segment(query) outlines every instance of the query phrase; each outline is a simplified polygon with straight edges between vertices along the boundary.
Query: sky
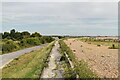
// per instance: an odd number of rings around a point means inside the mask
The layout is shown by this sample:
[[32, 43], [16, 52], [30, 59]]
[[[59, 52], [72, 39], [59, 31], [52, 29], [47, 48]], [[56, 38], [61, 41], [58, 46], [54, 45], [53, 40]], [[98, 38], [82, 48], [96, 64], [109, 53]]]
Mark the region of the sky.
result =
[[117, 36], [118, 34], [118, 3], [116, 2], [3, 2], [2, 5], [2, 32], [9, 31], [12, 29], [16, 29], [18, 31], [28, 31], [32, 33], [33, 32], [38, 32], [42, 34], [43, 35], [63, 35], [90, 36]]

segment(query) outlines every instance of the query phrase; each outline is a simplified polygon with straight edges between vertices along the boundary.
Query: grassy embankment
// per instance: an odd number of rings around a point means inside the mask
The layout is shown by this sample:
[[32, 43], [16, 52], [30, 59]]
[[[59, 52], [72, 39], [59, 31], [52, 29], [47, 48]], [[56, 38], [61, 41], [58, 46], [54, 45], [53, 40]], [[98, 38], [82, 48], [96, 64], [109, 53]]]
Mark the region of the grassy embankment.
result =
[[119, 43], [116, 41], [116, 42], [113, 40], [106, 40], [108, 39], [104, 40], [97, 40], [93, 38], [92, 39], [80, 38], [81, 41], [86, 42], [89, 44], [93, 44], [99, 46], [105, 45], [103, 46], [108, 46], [109, 49], [120, 49]]
[[[60, 51], [63, 56], [62, 57], [62, 61], [65, 63], [67, 63], [63, 65], [63, 66], [65, 70], [64, 74], [66, 78], [75, 78], [76, 76], [77, 73], [79, 76], [79, 78], [97, 78], [97, 77], [96, 73], [92, 72], [89, 67], [88, 67], [86, 62], [83, 60], [79, 61], [76, 59], [74, 54], [70, 48], [65, 44], [63, 40], [60, 40]], [[64, 52], [66, 52], [74, 65], [74, 69], [70, 68], [70, 64], [68, 62], [67, 58], [65, 56]]]
[[27, 53], [17, 58], [16, 58], [11, 62], [3, 68], [2, 73], [2, 77], [5, 78], [39, 78], [39, 76], [40, 76], [43, 69], [43, 68], [47, 66], [47, 58], [49, 57], [49, 53], [50, 53], [55, 41], [53, 43], [52, 41], [49, 45], [42, 48], [36, 50], [29, 53]]
[[35, 46], [42, 45], [40, 44], [48, 43], [54, 40], [54, 39], [50, 37], [46, 37], [42, 36], [44, 37], [34, 37], [22, 39], [23, 40], [14, 41], [10, 39], [3, 39], [1, 45], [2, 43], [2, 54], [4, 54], [15, 51], [19, 50], [30, 47]]

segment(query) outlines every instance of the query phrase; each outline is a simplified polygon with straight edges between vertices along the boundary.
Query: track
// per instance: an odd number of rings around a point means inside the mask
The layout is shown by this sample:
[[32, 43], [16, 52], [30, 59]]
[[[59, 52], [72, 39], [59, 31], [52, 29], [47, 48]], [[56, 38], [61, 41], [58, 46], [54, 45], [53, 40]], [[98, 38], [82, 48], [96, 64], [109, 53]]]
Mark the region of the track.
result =
[[42, 73], [41, 78], [63, 78], [63, 74], [62, 76], [63, 73], [63, 69], [61, 64], [60, 66], [61, 63], [60, 62], [61, 55], [58, 50], [59, 48], [59, 44], [57, 40], [55, 44], [55, 45], [52, 50], [50, 54], [49, 60], [48, 67], [44, 69]]

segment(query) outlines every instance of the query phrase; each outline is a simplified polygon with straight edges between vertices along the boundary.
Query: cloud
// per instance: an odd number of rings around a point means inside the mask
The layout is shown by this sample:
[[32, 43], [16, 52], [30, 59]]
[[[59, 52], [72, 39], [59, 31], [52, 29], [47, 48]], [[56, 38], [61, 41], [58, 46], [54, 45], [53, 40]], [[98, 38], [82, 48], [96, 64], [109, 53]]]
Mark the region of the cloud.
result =
[[[9, 2], [7, 3], [3, 3], [3, 27], [18, 26], [24, 27], [26, 26], [35, 27], [34, 31], [41, 29], [41, 32], [45, 34], [45, 28], [49, 30], [48, 31], [47, 33], [60, 34], [60, 32], [64, 34], [70, 33], [73, 32], [72, 34], [74, 34], [78, 33], [79, 31], [84, 32], [88, 33], [89, 35], [91, 29], [95, 30], [93, 31], [97, 31], [98, 28], [99, 30], [99, 32], [104, 33], [107, 31], [102, 29], [106, 29], [111, 30], [111, 31], [112, 32], [108, 31], [108, 34], [113, 34], [117, 35], [117, 33], [112, 31], [111, 29], [117, 30], [117, 22], [118, 8], [117, 3], [105, 2], [91, 2], [93, 3], [87, 2], [69, 3], [54, 3], [56, 2], [51, 3], [47, 2], [48, 3], [41, 2], [36, 3], [32, 2], [33, 3], [27, 2], [23, 2], [19, 3], [15, 2], [9, 3]], [[55, 33], [53, 28], [57, 29]], [[75, 32], [77, 30], [78, 30], [78, 32]], [[4, 29], [3, 32], [5, 29], [4, 27]], [[11, 28], [6, 28], [9, 29]], [[71, 30], [76, 30], [74, 31]], [[74, 29], [75, 27], [76, 29]], [[65, 29], [67, 30], [64, 30]], [[89, 30], [86, 30], [87, 29]], [[97, 35], [97, 32], [96, 33]]]
[[120, 0], [2, 0], [2, 2], [118, 2]]

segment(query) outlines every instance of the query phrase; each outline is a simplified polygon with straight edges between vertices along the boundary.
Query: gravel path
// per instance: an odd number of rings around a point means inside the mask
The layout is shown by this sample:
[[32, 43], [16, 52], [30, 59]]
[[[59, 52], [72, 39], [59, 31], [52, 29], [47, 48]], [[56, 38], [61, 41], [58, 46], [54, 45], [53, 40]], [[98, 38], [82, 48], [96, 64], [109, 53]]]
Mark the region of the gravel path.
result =
[[55, 45], [52, 50], [50, 54], [49, 60], [48, 67], [44, 69], [42, 73], [41, 78], [62, 78], [62, 71], [63, 73], [60, 63], [61, 65], [60, 61], [61, 55], [58, 50], [59, 48], [59, 44], [57, 40], [55, 44]]
[[0, 55], [0, 62], [3, 64], [0, 64], [0, 68], [2, 68], [11, 61], [15, 58], [21, 55], [32, 51], [45, 46], [49, 44], [47, 42], [46, 44], [42, 44], [42, 45], [28, 48], [21, 50], [13, 52], [6, 54]]

